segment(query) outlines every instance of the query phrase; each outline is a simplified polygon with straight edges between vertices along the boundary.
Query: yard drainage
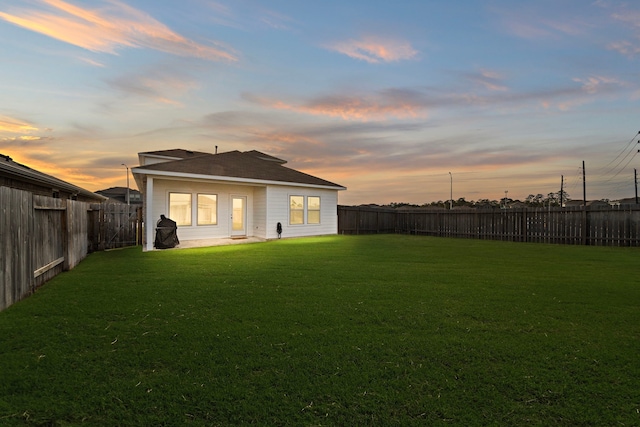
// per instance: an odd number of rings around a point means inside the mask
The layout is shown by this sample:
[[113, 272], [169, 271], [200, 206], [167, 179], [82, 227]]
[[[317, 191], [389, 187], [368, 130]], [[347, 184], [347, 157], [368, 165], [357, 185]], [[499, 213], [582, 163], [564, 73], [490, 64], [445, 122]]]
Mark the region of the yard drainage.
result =
[[157, 223], [156, 232], [155, 244], [154, 245], [156, 249], [162, 249], [173, 248], [179, 244], [179, 240], [177, 236], [177, 227], [176, 222], [168, 218], [161, 214], [160, 219]]

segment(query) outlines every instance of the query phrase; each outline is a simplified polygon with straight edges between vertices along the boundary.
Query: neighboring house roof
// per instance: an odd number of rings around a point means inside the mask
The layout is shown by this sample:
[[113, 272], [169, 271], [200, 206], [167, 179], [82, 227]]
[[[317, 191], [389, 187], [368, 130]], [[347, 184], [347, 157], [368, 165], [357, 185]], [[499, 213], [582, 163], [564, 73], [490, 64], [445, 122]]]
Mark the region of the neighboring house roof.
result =
[[513, 201], [509, 203], [508, 202], [508, 207], [513, 208], [523, 208], [528, 207], [527, 204], [521, 201]]
[[35, 187], [49, 191], [53, 190], [79, 196], [83, 199], [87, 199], [100, 202], [108, 198], [74, 185], [47, 174], [38, 171], [27, 166], [14, 161], [12, 158], [6, 155], [0, 154], [0, 176], [7, 178], [11, 187], [21, 188], [17, 183], [25, 183]]
[[[134, 174], [161, 175], [167, 175], [186, 177], [194, 177], [211, 179], [236, 180], [242, 180], [250, 182], [277, 182], [326, 187], [330, 187], [340, 190], [345, 189], [345, 187], [308, 174], [282, 166], [285, 161], [255, 150], [246, 152], [241, 152], [237, 150], [218, 154], [209, 154], [205, 153], [188, 158], [141, 166], [133, 169]], [[175, 156], [179, 156], [183, 150], [166, 150], [161, 153], [169, 151]], [[155, 155], [159, 152], [140, 153], [146, 155]]]
[[[111, 188], [96, 191], [96, 193], [122, 203], [127, 203], [127, 187], [109, 187]], [[129, 189], [130, 204], [142, 204], [142, 200], [141, 193], [137, 190], [133, 189]]]
[[634, 197], [631, 198], [627, 198], [621, 199], [616, 202], [620, 204], [621, 205], [635, 205], [636, 203], [636, 198]]
[[[587, 207], [596, 207], [609, 206], [609, 204], [610, 203], [599, 200], [589, 200], [585, 203]], [[582, 200], [571, 200], [566, 202], [565, 203], [565, 207], [577, 207], [585, 205], [584, 201]]]

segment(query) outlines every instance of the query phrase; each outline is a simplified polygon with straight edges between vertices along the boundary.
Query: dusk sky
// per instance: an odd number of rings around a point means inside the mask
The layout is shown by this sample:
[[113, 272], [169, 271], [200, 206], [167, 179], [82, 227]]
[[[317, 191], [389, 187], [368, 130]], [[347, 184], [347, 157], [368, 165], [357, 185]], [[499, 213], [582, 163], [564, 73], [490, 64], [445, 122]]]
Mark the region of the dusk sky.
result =
[[3, 0], [0, 4], [0, 154], [91, 191], [126, 185], [126, 168], [138, 165], [137, 152], [177, 148], [208, 152], [255, 149], [288, 160], [287, 166], [348, 187], [340, 195], [339, 204], [406, 202], [419, 204], [448, 199], [452, 186], [454, 198], [498, 200], [506, 195], [513, 199], [559, 191], [562, 174], [571, 199], [582, 199], [582, 161], [586, 163], [587, 199], [634, 197], [634, 168], [640, 168], [638, 133], [640, 129], [640, 2], [597, 0], [378, 1], [138, 0]]

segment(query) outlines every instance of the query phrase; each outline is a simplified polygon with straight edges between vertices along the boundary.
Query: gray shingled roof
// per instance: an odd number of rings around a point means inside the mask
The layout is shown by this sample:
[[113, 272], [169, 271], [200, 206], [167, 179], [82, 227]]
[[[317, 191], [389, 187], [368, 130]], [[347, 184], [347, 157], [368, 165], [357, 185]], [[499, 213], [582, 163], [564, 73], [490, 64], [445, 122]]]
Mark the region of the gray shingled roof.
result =
[[16, 162], [10, 157], [0, 153], [0, 174], [10, 177], [19, 181], [31, 183], [40, 186], [48, 186], [71, 193], [79, 194], [85, 197], [100, 201], [108, 199], [106, 197], [92, 192], [67, 182], [55, 177], [38, 171], [20, 163]]
[[208, 153], [188, 150], [180, 149], [171, 149], [167, 150], [163, 150], [147, 152], [139, 153], [140, 154], [144, 154], [160, 156], [165, 157], [171, 157], [183, 159], [192, 158], [204, 155], [211, 155]]
[[[233, 151], [217, 154], [204, 154], [185, 159], [147, 165], [138, 167], [136, 172], [151, 171], [179, 173], [217, 177], [228, 177], [257, 180], [335, 187], [342, 190], [344, 187], [317, 177], [282, 166], [285, 161], [254, 150], [247, 152]], [[159, 152], [150, 152], [154, 154]]]

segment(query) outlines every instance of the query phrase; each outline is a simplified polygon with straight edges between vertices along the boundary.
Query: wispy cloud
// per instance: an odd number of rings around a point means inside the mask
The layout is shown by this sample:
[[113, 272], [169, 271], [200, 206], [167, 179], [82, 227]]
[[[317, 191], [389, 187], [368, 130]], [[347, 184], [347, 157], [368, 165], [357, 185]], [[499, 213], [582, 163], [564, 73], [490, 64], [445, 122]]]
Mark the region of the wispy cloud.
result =
[[537, 8], [532, 5], [529, 7], [523, 7], [512, 10], [494, 8], [494, 12], [499, 16], [502, 22], [502, 26], [510, 33], [518, 37], [530, 40], [534, 40], [557, 39], [566, 36], [576, 36], [587, 33], [590, 28], [594, 25], [581, 17], [575, 16], [574, 12], [567, 13], [560, 8], [555, 11], [554, 18], [549, 18], [547, 14], [541, 14], [541, 10], [546, 10], [546, 8]]
[[212, 60], [237, 61], [236, 53], [216, 42], [206, 45], [193, 41], [177, 33], [145, 13], [117, 0], [109, 0], [102, 9], [91, 10], [60, 0], [41, 0], [41, 4], [49, 6], [47, 10], [37, 9], [21, 9], [12, 13], [0, 12], [0, 18], [21, 27], [88, 50], [113, 54], [122, 48], [147, 48], [181, 56], [195, 57]]
[[268, 27], [277, 30], [290, 30], [293, 22], [292, 18], [284, 14], [269, 10], [265, 10], [260, 18], [260, 22], [261, 22]]
[[208, 0], [206, 4], [211, 13], [206, 14], [206, 20], [215, 24], [244, 31], [253, 31], [257, 29], [282, 30], [291, 31], [296, 22], [292, 17], [277, 11], [264, 8], [264, 7], [256, 2], [231, 2], [232, 6], [215, 1]]
[[616, 22], [621, 23], [628, 28], [630, 28], [633, 33], [630, 40], [621, 40], [612, 42], [607, 46], [610, 50], [614, 50], [627, 57], [633, 57], [640, 54], [640, 11], [634, 10], [621, 10], [614, 12], [611, 16]]
[[32, 132], [40, 130], [32, 124], [26, 121], [7, 116], [0, 115], [0, 133], [23, 134], [31, 133]]
[[329, 95], [315, 98], [303, 103], [293, 103], [281, 100], [254, 96], [246, 93], [243, 97], [252, 102], [274, 109], [292, 111], [307, 114], [340, 118], [344, 120], [369, 121], [392, 119], [403, 119], [421, 117], [426, 117], [425, 105], [411, 96], [403, 96], [402, 91], [387, 90], [370, 96]]
[[510, 115], [518, 112], [555, 109], [561, 111], [566, 111], [610, 97], [621, 96], [632, 97], [639, 85], [604, 75], [589, 75], [572, 78], [557, 86], [534, 88], [526, 91], [510, 88], [504, 83], [502, 75], [495, 71], [483, 70], [479, 72], [463, 74], [468, 84], [464, 86], [431, 88], [425, 87], [389, 88], [365, 94], [333, 93], [302, 100], [291, 97], [274, 97], [245, 93], [242, 97], [247, 101], [273, 111], [281, 110], [314, 116], [322, 116], [342, 119], [347, 122], [369, 122], [400, 121], [410, 123], [434, 118], [441, 114], [473, 109], [476, 114], [490, 113]]
[[612, 94], [623, 88], [626, 84], [614, 78], [602, 76], [591, 76], [587, 77], [579, 77], [573, 78], [574, 82], [580, 85], [572, 91], [568, 91], [564, 94], [558, 94], [557, 99], [550, 102], [543, 98], [543, 106], [546, 108], [554, 107], [562, 111], [567, 111], [589, 103], [608, 94]]
[[194, 82], [180, 73], [165, 67], [159, 67], [138, 73], [131, 73], [112, 79], [105, 80], [107, 84], [125, 95], [133, 95], [150, 99], [157, 103], [176, 105], [182, 105], [176, 98], [197, 85]]
[[106, 66], [103, 63], [93, 60], [89, 58], [83, 57], [79, 57], [78, 59], [83, 62], [92, 66], [93, 66], [102, 68]]
[[407, 41], [395, 39], [387, 39], [375, 36], [368, 36], [358, 39], [352, 39], [333, 43], [325, 45], [327, 49], [341, 53], [352, 58], [365, 61], [369, 63], [386, 63], [414, 59], [418, 53]]
[[481, 86], [490, 91], [495, 91], [502, 92], [508, 90], [507, 86], [505, 86], [503, 82], [504, 78], [499, 72], [484, 69], [477, 73], [469, 73], [466, 75], [469, 80]]

